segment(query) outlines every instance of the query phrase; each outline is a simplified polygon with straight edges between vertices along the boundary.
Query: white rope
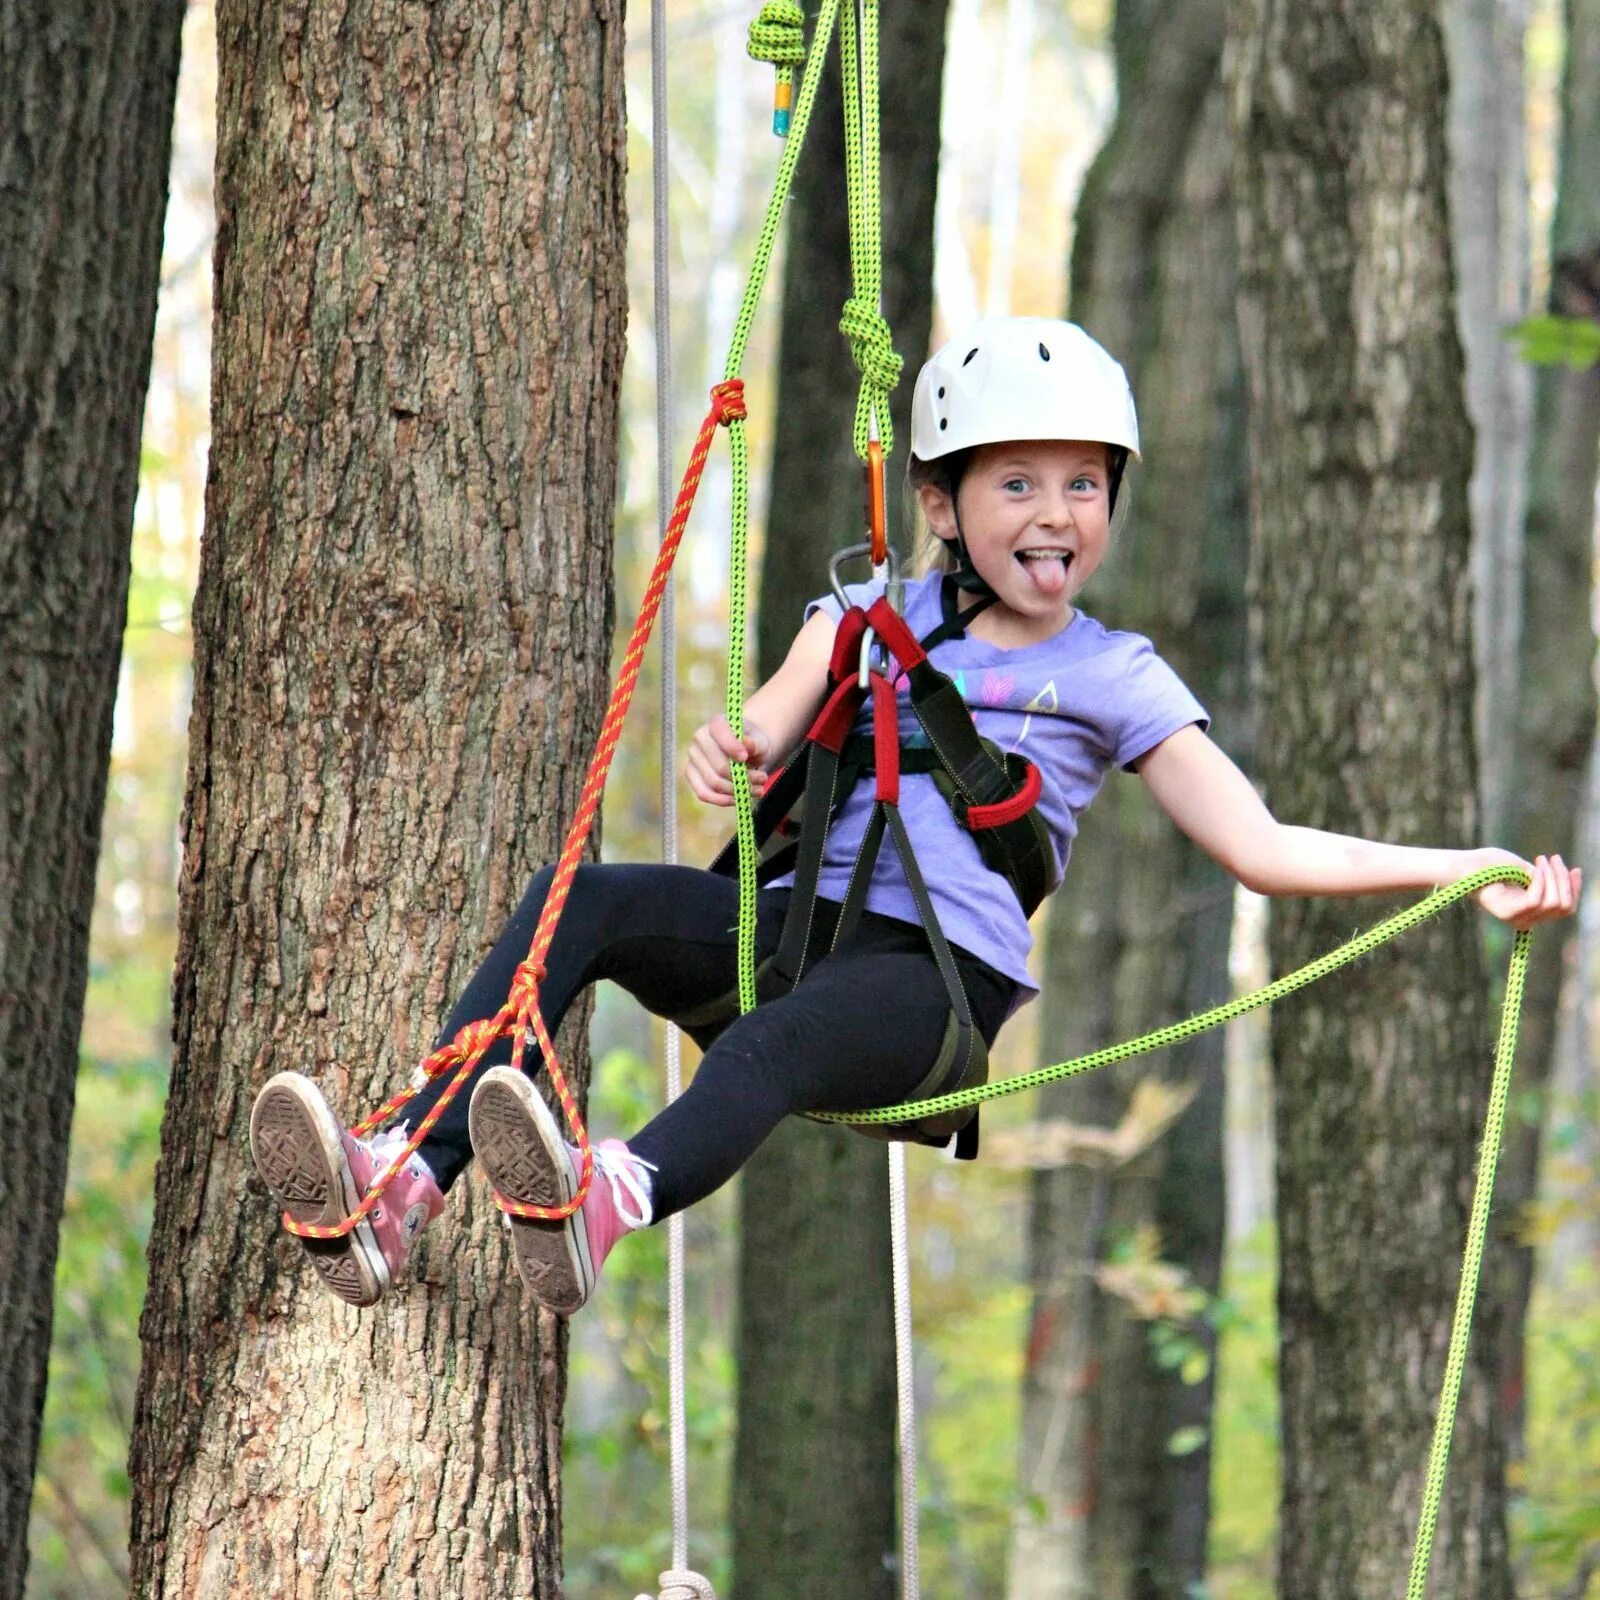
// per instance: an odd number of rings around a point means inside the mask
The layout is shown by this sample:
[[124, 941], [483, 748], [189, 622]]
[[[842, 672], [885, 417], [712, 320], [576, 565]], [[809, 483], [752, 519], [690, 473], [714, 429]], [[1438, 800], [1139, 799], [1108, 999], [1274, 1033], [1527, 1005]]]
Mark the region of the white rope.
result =
[[905, 1144], [896, 1140], [889, 1145], [891, 1245], [898, 1396], [898, 1429], [901, 1484], [901, 1600], [918, 1600], [920, 1590], [916, 1421], [907, 1214]]
[[[666, 22], [666, 0], [651, 0], [651, 33], [653, 245], [658, 511], [658, 537], [664, 543], [674, 495], [671, 412], [670, 261]], [[686, 1569], [688, 1536], [683, 1267], [684, 1242], [682, 1217], [679, 1213], [668, 1220], [669, 1447], [672, 1533], [672, 1569], [661, 1575], [662, 1600], [716, 1600], [707, 1582]], [[677, 863], [675, 583], [669, 574], [661, 605], [661, 857], [665, 864]], [[668, 1022], [665, 1040], [666, 1101], [670, 1104], [682, 1091], [681, 1039], [677, 1028]]]

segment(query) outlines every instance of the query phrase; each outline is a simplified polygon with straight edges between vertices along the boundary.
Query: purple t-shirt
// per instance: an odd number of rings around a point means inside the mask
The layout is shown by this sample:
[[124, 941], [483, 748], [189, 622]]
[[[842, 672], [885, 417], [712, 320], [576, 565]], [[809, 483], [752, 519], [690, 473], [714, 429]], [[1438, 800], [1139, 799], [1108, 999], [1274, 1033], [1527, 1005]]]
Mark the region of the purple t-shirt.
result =
[[[1062, 881], [1080, 816], [1112, 766], [1126, 767], [1188, 724], [1209, 725], [1205, 709], [1143, 635], [1110, 630], [1080, 611], [1053, 638], [1011, 649], [968, 635], [936, 645], [929, 660], [953, 679], [973, 713], [978, 732], [1006, 751], [1017, 751], [1035, 763], [1043, 779], [1039, 807], [1053, 846], [1052, 892]], [[1027, 999], [1038, 990], [1026, 967], [1033, 936], [1006, 878], [986, 868], [970, 834], [958, 824], [929, 774], [902, 774], [900, 809], [945, 937], [1022, 985]], [[863, 780], [842, 803], [830, 829], [819, 884], [822, 897], [842, 901], [873, 802], [873, 784]], [[891, 838], [884, 837], [867, 894], [866, 909], [912, 923], [921, 921]], [[906, 582], [903, 617], [920, 639], [941, 621], [939, 573]], [[896, 681], [901, 743], [927, 744], [911, 708], [906, 681]], [[846, 590], [852, 602], [869, 607], [883, 587], [866, 583]], [[806, 618], [820, 610], [837, 620], [842, 611], [831, 594], [807, 604]], [[857, 733], [871, 729], [870, 699], [857, 719]], [[793, 881], [787, 875], [772, 882], [778, 888]]]

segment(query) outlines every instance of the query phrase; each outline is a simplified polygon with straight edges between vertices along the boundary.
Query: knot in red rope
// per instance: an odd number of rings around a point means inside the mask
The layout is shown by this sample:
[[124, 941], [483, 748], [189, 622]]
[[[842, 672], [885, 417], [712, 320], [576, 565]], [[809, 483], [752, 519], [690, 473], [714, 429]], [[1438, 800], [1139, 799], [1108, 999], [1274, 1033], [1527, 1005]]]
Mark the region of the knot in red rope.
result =
[[747, 413], [744, 398], [744, 387], [741, 379], [731, 379], [716, 385], [710, 390], [716, 422], [724, 426], [733, 420], [745, 420]]
[[468, 1024], [457, 1037], [463, 1049], [457, 1060], [464, 1060], [467, 1056], [487, 1050], [499, 1036], [500, 1030], [493, 1018], [485, 1018]]
[[547, 972], [544, 964], [525, 961], [516, 970], [511, 984], [509, 997], [519, 1014], [533, 1009], [536, 1002], [539, 987]]

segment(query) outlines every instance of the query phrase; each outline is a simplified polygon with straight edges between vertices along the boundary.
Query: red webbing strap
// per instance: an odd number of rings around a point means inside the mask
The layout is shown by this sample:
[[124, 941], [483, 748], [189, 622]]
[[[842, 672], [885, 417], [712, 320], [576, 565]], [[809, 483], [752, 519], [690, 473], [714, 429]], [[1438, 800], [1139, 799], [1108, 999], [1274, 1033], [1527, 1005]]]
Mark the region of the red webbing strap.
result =
[[1042, 779], [1039, 769], [1029, 760], [1023, 782], [1011, 797], [991, 804], [968, 806], [965, 815], [967, 826], [976, 831], [1001, 826], [1022, 819], [1039, 799], [1042, 789]]
[[838, 755], [854, 724], [864, 693], [852, 669], [852, 674], [836, 684], [807, 733], [806, 738]]
[[[354, 1212], [332, 1227], [299, 1223], [285, 1213], [283, 1227], [302, 1238], [342, 1238], [367, 1217], [473, 1073], [492, 1043], [509, 1032], [514, 1037], [513, 1064], [520, 1068], [531, 1028], [581, 1155], [579, 1183], [571, 1202], [555, 1207], [538, 1207], [493, 1197], [502, 1210], [527, 1218], [556, 1219], [570, 1215], [582, 1205], [593, 1180], [593, 1157], [588, 1135], [540, 1010], [537, 989], [546, 972], [544, 962], [589, 835], [672, 565], [692, 508], [716, 427], [746, 416], [742, 382], [730, 380], [711, 389], [712, 404], [696, 438], [606, 712], [575, 815], [564, 843], [529, 953], [515, 973], [506, 1005], [492, 1018], [471, 1023], [421, 1064], [421, 1079], [427, 1082], [455, 1068], [451, 1081], [399, 1153], [373, 1183]], [[392, 1097], [349, 1131], [358, 1136], [390, 1119], [423, 1085], [419, 1082]]]
[[912, 631], [889, 603], [886, 597], [880, 596], [866, 612], [866, 619], [903, 668], [909, 672], [927, 659], [926, 652]]
[[836, 684], [857, 674], [861, 643], [867, 627], [866, 613], [858, 606], [851, 606], [841, 617], [834, 638], [829, 669], [830, 682]]
[[887, 679], [875, 671], [869, 675], [873, 702], [873, 734], [877, 800], [897, 805], [899, 801], [900, 749], [897, 708], [894, 692]]

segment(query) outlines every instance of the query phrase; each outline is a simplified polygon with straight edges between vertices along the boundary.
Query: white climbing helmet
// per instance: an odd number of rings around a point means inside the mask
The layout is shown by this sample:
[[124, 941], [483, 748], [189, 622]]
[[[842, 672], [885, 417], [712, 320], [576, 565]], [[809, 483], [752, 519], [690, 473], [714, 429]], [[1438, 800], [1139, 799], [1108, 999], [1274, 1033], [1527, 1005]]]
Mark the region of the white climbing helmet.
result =
[[947, 343], [924, 365], [918, 377], [912, 405], [912, 451], [924, 462], [982, 444], [1016, 440], [1055, 439], [1100, 441], [1139, 457], [1138, 424], [1132, 393], [1122, 366], [1099, 344], [1074, 323], [1046, 318], [1003, 317], [981, 320]]

